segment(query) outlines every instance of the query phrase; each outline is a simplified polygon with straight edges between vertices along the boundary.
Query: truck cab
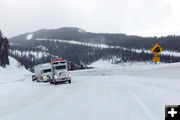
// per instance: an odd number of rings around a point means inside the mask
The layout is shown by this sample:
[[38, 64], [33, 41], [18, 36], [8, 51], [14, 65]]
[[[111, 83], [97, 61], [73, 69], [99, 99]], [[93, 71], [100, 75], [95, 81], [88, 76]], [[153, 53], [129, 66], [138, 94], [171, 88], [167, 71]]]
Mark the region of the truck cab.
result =
[[37, 82], [46, 82], [50, 81], [52, 69], [52, 65], [49, 63], [44, 63], [46, 64], [41, 64], [34, 66], [35, 76]]
[[55, 59], [57, 60], [53, 60], [51, 63], [52, 66], [51, 79], [50, 83], [52, 84], [56, 84], [60, 82], [67, 82], [71, 83], [71, 75], [69, 71], [68, 73], [68, 68], [67, 61], [63, 59]]
[[42, 77], [43, 81], [44, 82], [49, 82], [50, 80], [50, 79], [52, 68], [47, 68], [49, 69], [43, 69], [41, 72], [43, 79]]

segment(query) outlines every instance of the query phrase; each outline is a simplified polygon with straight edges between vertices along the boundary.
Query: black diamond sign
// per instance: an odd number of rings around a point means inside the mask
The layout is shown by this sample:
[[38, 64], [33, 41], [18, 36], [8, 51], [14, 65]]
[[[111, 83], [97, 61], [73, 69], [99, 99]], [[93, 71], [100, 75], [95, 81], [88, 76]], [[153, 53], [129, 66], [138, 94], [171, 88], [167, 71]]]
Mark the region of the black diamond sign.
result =
[[180, 105], [166, 105], [165, 108], [165, 120], [180, 120]]

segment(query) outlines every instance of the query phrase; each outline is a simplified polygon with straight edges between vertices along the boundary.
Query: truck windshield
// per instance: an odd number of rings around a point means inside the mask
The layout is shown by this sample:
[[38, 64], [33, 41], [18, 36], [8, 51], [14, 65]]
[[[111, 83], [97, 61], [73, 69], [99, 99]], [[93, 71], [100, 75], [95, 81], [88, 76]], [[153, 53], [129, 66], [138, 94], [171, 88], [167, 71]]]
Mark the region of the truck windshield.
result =
[[42, 71], [44, 72], [43, 73], [51, 72], [51, 69], [46, 69]]
[[59, 64], [59, 62], [54, 62], [51, 64], [55, 65]]
[[56, 68], [56, 70], [62, 69], [66, 69], [66, 65], [60, 65], [62, 66], [58, 66], [54, 67]]

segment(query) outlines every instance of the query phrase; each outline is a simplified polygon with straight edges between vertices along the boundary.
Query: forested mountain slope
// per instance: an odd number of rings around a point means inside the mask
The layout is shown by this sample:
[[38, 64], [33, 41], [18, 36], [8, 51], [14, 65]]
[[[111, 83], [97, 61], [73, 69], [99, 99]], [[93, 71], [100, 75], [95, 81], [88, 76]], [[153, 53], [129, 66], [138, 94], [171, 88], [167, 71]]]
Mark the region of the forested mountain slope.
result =
[[161, 62], [176, 62], [180, 61], [179, 55], [173, 53], [180, 53], [180, 36], [154, 37], [144, 37], [134, 36], [123, 34], [117, 34], [95, 33], [86, 32], [86, 31], [79, 28], [69, 27], [63, 27], [65, 28], [47, 30], [49, 29], [43, 29], [30, 33], [23, 34], [12, 38], [10, 38], [11, 50], [11, 56], [13, 56], [20, 60], [28, 69], [35, 65], [41, 63], [45, 62], [49, 62], [52, 57], [62, 57], [75, 64], [75, 66], [79, 68], [96, 61], [100, 59], [113, 59], [113, 63], [128, 62], [136, 62], [136, 61], [140, 62], [151, 61], [153, 56], [148, 49], [152, 48], [155, 43], [159, 43], [161, 47], [163, 47], [164, 54], [161, 54]]

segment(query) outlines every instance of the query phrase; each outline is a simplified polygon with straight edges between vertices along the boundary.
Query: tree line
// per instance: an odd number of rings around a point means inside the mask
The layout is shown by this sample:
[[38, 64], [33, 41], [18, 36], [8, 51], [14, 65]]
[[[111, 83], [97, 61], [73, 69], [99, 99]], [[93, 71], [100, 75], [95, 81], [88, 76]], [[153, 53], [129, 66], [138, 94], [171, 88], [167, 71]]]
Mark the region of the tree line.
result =
[[[49, 62], [54, 56], [65, 58], [67, 60], [71, 63], [71, 70], [76, 69], [84, 68], [85, 66], [102, 58], [105, 59], [109, 59], [115, 57], [119, 59], [114, 63], [119, 64], [117, 63], [132, 62], [143, 62], [152, 61], [153, 54], [147, 53], [142, 51], [140, 53], [132, 51], [131, 49], [126, 50], [122, 49], [112, 48], [99, 48], [88, 46], [70, 44], [66, 43], [62, 43], [57, 41], [25, 41], [26, 43], [19, 45], [15, 45], [11, 46], [11, 51], [18, 50], [21, 52], [21, 55], [17, 54], [12, 54], [11, 52], [11, 56], [16, 57], [21, 61], [21, 63], [25, 65], [27, 68], [31, 68], [35, 65], [41, 63]], [[39, 59], [32, 55], [27, 56], [27, 55], [22, 56], [23, 51], [29, 51], [40, 52], [44, 51], [40, 48], [36, 46], [40, 46], [38, 45], [44, 46], [49, 54], [48, 56], [44, 55]], [[180, 62], [180, 57], [173, 56], [167, 55], [160, 55], [161, 59], [161, 62], [168, 63], [176, 62]]]

